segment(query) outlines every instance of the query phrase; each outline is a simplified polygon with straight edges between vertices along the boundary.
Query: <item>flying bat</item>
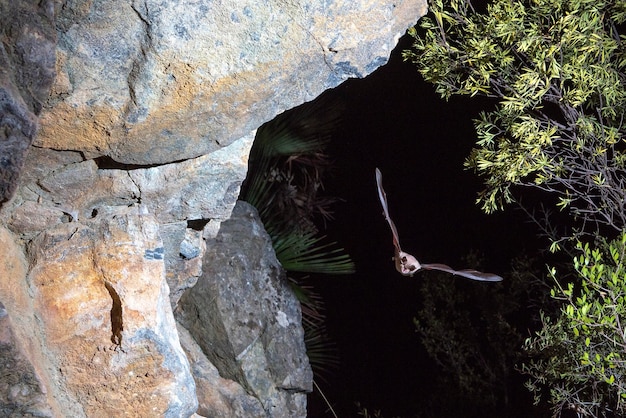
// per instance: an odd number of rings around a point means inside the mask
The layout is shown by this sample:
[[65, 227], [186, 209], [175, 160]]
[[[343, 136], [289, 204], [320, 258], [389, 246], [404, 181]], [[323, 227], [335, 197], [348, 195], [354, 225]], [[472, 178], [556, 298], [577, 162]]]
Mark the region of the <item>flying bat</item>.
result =
[[414, 256], [402, 251], [399, 240], [399, 236], [395, 225], [390, 217], [388, 207], [386, 195], [382, 185], [382, 175], [379, 169], [376, 167], [376, 179], [379, 197], [381, 203], [383, 208], [383, 214], [391, 229], [393, 240], [393, 244], [395, 248], [394, 257], [395, 266], [398, 272], [405, 276], [412, 276], [421, 269], [430, 270], [438, 270], [470, 279], [480, 281], [498, 282], [503, 280], [503, 278], [495, 274], [481, 272], [471, 269], [455, 270], [448, 266], [443, 264], [421, 264]]

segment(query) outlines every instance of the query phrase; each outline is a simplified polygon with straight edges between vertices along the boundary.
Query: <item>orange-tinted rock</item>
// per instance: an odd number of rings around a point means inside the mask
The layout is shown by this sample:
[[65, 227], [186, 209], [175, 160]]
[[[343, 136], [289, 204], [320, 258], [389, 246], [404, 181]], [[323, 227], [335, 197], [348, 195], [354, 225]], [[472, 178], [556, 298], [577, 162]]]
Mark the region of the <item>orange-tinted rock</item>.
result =
[[[9, 315], [0, 309], [0, 344], [7, 342], [7, 364], [19, 364], [17, 372], [0, 378], [0, 402], [17, 402], [13, 411], [32, 411], [40, 415], [81, 417], [128, 416], [193, 417], [200, 398], [198, 414], [217, 417], [302, 416], [306, 413], [306, 392], [311, 390], [311, 375], [303, 344], [298, 302], [281, 280], [282, 274], [260, 226], [236, 240], [259, 244], [241, 247], [224, 233], [250, 226], [246, 215], [217, 233], [220, 223], [229, 219], [247, 169], [247, 160], [255, 129], [279, 113], [313, 98], [350, 77], [363, 77], [385, 63], [399, 36], [427, 10], [424, 0], [308, 1], [284, 3], [215, 0], [211, 2], [149, 0], [138, 2], [89, 1], [33, 2], [0, 0], [0, 5], [37, 4], [43, 11], [37, 17], [55, 17], [59, 42], [56, 51], [56, 78], [40, 118], [40, 134], [25, 161], [24, 152], [36, 128], [36, 117], [53, 69], [45, 53], [24, 57], [44, 65], [28, 65], [15, 77], [42, 72], [41, 83], [27, 86], [20, 103], [14, 84], [5, 88], [5, 66], [0, 65], [0, 92], [11, 93], [12, 126], [2, 126], [9, 139], [7, 173], [0, 173], [0, 197], [15, 194], [0, 210], [0, 300]], [[171, 308], [199, 276], [204, 279], [187, 308], [216, 314], [207, 333], [198, 321], [191, 328], [197, 344], [189, 337], [182, 352]], [[22, 51], [37, 51], [35, 30], [25, 30]], [[49, 33], [42, 32], [40, 51], [50, 51]], [[25, 162], [24, 173], [15, 192], [15, 173]], [[5, 36], [3, 45], [15, 48], [13, 38]], [[9, 19], [14, 28], [34, 28]], [[259, 263], [268, 270], [255, 271]]]
[[64, 393], [64, 408], [71, 404], [71, 416], [172, 416], [190, 416], [196, 409], [195, 385], [190, 373], [186, 357], [180, 347], [168, 296], [163, 257], [163, 245], [158, 233], [158, 225], [152, 216], [137, 214], [136, 208], [128, 208], [128, 213], [95, 219], [87, 224], [73, 222], [59, 225], [39, 235], [28, 248], [34, 261], [28, 276], [29, 290], [32, 296], [32, 312], [23, 312], [35, 320], [36, 328], [26, 331], [25, 337], [35, 341], [39, 339], [46, 345], [42, 351], [47, 382], [54, 382], [55, 391]]
[[68, 5], [58, 9], [59, 44], [57, 54], [57, 80], [51, 97], [41, 117], [41, 132], [35, 144], [48, 148], [81, 151], [89, 158], [107, 155], [120, 162], [135, 164], [160, 164], [208, 154], [244, 136], [278, 114], [314, 98], [350, 77], [364, 77], [386, 62], [399, 37], [426, 12], [426, 2], [422, 0], [383, 1], [379, 0], [335, 1], [256, 2], [232, 0], [169, 2], [161, 0], [147, 0], [142, 2], [97, 1], [81, 7]]
[[32, 303], [26, 278], [27, 274], [27, 262], [16, 238], [4, 228], [0, 226], [0, 416], [47, 417], [58, 416], [60, 411], [53, 398], [54, 390], [45, 380], [44, 363], [41, 353], [41, 335], [37, 330], [37, 323], [32, 311]]

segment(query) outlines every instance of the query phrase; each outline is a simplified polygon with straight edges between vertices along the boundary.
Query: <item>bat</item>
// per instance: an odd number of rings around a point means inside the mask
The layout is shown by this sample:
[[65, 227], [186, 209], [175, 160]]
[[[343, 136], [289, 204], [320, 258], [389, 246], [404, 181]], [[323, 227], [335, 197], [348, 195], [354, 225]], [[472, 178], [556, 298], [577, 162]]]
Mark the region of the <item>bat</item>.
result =
[[389, 214], [387, 199], [386, 194], [382, 185], [382, 174], [378, 168], [376, 168], [376, 179], [379, 198], [383, 209], [383, 214], [390, 227], [392, 234], [394, 249], [394, 259], [396, 270], [405, 276], [412, 276], [421, 269], [430, 270], [438, 270], [473, 280], [495, 282], [501, 281], [504, 279], [496, 274], [480, 272], [472, 269], [455, 270], [444, 264], [422, 264], [413, 256], [403, 251], [400, 246], [399, 237], [396, 227]]

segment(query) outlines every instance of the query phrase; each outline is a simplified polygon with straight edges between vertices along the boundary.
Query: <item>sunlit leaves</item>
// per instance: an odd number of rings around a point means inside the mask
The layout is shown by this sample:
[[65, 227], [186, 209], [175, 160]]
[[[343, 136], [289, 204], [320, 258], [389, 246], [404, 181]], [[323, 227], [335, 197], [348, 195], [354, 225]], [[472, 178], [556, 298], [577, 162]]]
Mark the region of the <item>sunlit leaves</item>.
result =
[[431, 14], [420, 21], [420, 28], [410, 31], [415, 40], [412, 50], [404, 51], [404, 58], [415, 63], [424, 79], [435, 84], [437, 92], [446, 99], [453, 95], [481, 95], [497, 99], [498, 104], [492, 111], [482, 114], [475, 124], [478, 138], [475, 149], [465, 163], [483, 177], [486, 187], [479, 195], [479, 203], [485, 211], [492, 212], [513, 200], [512, 187], [517, 186], [532, 186], [560, 195], [560, 209], [566, 208], [582, 221], [600, 222], [620, 230], [626, 223], [623, 211], [607, 211], [626, 199], [626, 191], [621, 179], [626, 177], [623, 121], [626, 110], [626, 44], [617, 31], [626, 16], [626, 1], [556, 0], [497, 0], [490, 2], [484, 14], [474, 12], [468, 0], [437, 0], [431, 2]]
[[[517, 183], [527, 180], [540, 184], [550, 180], [555, 170], [555, 163], [546, 151], [546, 147], [551, 146], [554, 140], [558, 139], [556, 126], [546, 125], [534, 118], [524, 115], [519, 116], [515, 122], [506, 124], [499, 114], [491, 113], [482, 113], [476, 123], [479, 128], [479, 137], [478, 144], [482, 146], [481, 150], [475, 149], [467, 159], [466, 166], [487, 174], [486, 184], [493, 187], [487, 188], [479, 201], [485, 211], [489, 212], [512, 200], [508, 188], [497, 188], [500, 183]], [[502, 129], [506, 125], [506, 130]]]
[[[479, 194], [477, 203], [488, 213], [514, 201], [521, 186], [532, 187], [550, 193], [557, 210], [569, 214], [577, 235], [597, 244], [580, 244], [573, 265], [578, 278], [564, 278], [553, 268], [549, 273], [558, 280], [550, 295], [564, 304], [562, 311], [551, 318], [543, 316], [543, 330], [526, 341], [526, 349], [533, 361], [521, 367], [533, 377], [527, 384], [538, 403], [542, 397], [553, 402], [555, 417], [565, 408], [572, 408], [581, 416], [624, 416], [626, 409], [626, 271], [625, 265], [626, 227], [626, 133], [624, 127], [626, 108], [626, 37], [620, 34], [626, 20], [626, 0], [492, 0], [484, 13], [475, 13], [468, 0], [434, 0], [430, 3], [432, 14], [421, 20], [419, 29], [411, 32], [415, 40], [412, 50], [404, 51], [404, 58], [413, 62], [426, 80], [434, 84], [437, 92], [446, 100], [453, 95], [484, 96], [494, 99], [493, 106], [475, 120], [476, 145], [464, 164], [484, 178], [484, 188]], [[576, 241], [573, 237], [551, 236], [550, 251], [559, 251], [563, 243]], [[623, 235], [616, 241], [605, 243], [597, 233], [601, 230]]]
[[[598, 416], [610, 409], [620, 416], [626, 414], [626, 407], [620, 399], [626, 398], [626, 354], [626, 233], [623, 233], [619, 239], [593, 248], [587, 243], [578, 243], [579, 254], [572, 262], [581, 279], [579, 286], [569, 282], [565, 288], [557, 284], [551, 293], [553, 298], [564, 301], [560, 317], [553, 319], [543, 317], [544, 328], [533, 338], [527, 340], [525, 346], [528, 352], [537, 354], [535, 359], [521, 368], [533, 378], [528, 385], [539, 397], [541, 388], [548, 384], [552, 387], [550, 395], [556, 414], [563, 405], [573, 405], [585, 415]], [[551, 273], [557, 281], [556, 270], [551, 268]]]

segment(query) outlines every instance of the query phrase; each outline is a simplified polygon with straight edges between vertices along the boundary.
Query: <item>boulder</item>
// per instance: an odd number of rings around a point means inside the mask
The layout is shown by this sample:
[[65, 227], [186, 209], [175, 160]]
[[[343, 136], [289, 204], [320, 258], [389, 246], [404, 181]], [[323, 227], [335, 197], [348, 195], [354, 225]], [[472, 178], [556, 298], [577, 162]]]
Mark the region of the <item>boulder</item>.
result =
[[[275, 257], [270, 239], [264, 229], [256, 211], [251, 205], [240, 201], [235, 207], [230, 220], [222, 222], [218, 235], [207, 243], [202, 275], [195, 286], [183, 294], [176, 311], [176, 318], [190, 333], [210, 362], [217, 367], [220, 376], [233, 381], [260, 400], [267, 417], [306, 417], [306, 393], [312, 391], [312, 372], [306, 354], [299, 302], [291, 290], [284, 271]], [[250, 415], [238, 415], [233, 412], [233, 417], [246, 417]]]
[[267, 416], [259, 399], [247, 393], [243, 386], [235, 381], [222, 377], [217, 369], [207, 357], [191, 335], [182, 325], [178, 324], [178, 328], [181, 344], [187, 355], [196, 384], [196, 389], [199, 405], [197, 413], [201, 416], [213, 418], [234, 418], [238, 417], [253, 418], [266, 418]]
[[29, 244], [30, 269], [26, 277], [16, 274], [4, 277], [0, 299], [10, 316], [15, 320], [21, 339], [31, 345], [30, 357], [48, 394], [48, 402], [52, 410], [64, 412], [54, 415], [75, 417], [120, 416], [136, 417], [153, 416], [179, 417], [191, 415], [197, 408], [194, 383], [187, 359], [180, 345], [170, 304], [163, 257], [163, 244], [158, 234], [158, 226], [153, 216], [141, 214], [134, 208], [127, 208], [126, 213], [96, 218], [88, 223], [61, 223], [41, 233]]
[[399, 37], [425, 13], [427, 3], [422, 0], [383, 1], [379, 0], [347, 1], [300, 0], [295, 2], [235, 0], [184, 1], [150, 0], [104, 0], [95, 2], [69, 1], [57, 3], [57, 77], [50, 97], [41, 116], [41, 131], [36, 140], [38, 147], [80, 151], [89, 159], [105, 155], [116, 161], [131, 164], [162, 164], [208, 154], [244, 136], [278, 114], [312, 99], [350, 77], [364, 77], [386, 62]]

